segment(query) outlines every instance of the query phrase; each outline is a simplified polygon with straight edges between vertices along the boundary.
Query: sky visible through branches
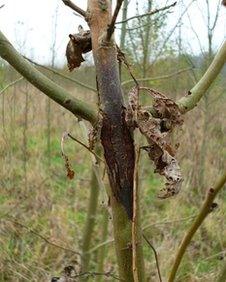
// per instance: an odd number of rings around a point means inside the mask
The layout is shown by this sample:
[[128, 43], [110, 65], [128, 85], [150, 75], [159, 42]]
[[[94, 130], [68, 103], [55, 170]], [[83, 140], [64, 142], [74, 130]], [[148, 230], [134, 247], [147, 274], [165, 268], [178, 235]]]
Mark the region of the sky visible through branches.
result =
[[[76, 31], [79, 24], [82, 24], [86, 28], [87, 26], [84, 20], [80, 17], [73, 14], [73, 11], [64, 5], [61, 0], [56, 0], [48, 1], [42, 0], [38, 1], [32, 0], [22, 0], [18, 1], [12, 0], [0, 0], [0, 5], [5, 4], [5, 7], [0, 10], [0, 23], [1, 29], [18, 50], [28, 57], [32, 58], [41, 63], [47, 64], [51, 62], [51, 58], [54, 35], [54, 31], [56, 28], [56, 64], [61, 65], [66, 64], [65, 49], [68, 39], [68, 34]], [[205, 0], [197, 0], [189, 7], [188, 12], [192, 21], [193, 28], [197, 34], [204, 50], [207, 50], [207, 40], [205, 24], [206, 19]], [[191, 30], [189, 18], [187, 14], [185, 14], [182, 21], [182, 34], [183, 50], [195, 54], [200, 53], [200, 47], [195, 34]], [[226, 23], [225, 18], [226, 10], [221, 7], [220, 11], [219, 20], [214, 35], [214, 49], [217, 49], [226, 36]], [[166, 32], [171, 30], [177, 21], [180, 15], [191, 1], [187, 0], [179, 0], [168, 17]], [[134, 16], [135, 10], [136, 0], [130, 0], [128, 17]], [[77, 5], [86, 10], [86, 1], [82, 0], [73, 0]], [[169, 4], [174, 1], [155, 1], [158, 2], [158, 7], [162, 7]], [[215, 14], [216, 6], [217, 1], [211, 1], [211, 13]], [[146, 0], [140, 0], [139, 5], [140, 13], [147, 2]], [[177, 28], [172, 37], [176, 45], [179, 32]], [[116, 38], [120, 33], [120, 29], [116, 29]], [[122, 17], [120, 13], [118, 20]]]

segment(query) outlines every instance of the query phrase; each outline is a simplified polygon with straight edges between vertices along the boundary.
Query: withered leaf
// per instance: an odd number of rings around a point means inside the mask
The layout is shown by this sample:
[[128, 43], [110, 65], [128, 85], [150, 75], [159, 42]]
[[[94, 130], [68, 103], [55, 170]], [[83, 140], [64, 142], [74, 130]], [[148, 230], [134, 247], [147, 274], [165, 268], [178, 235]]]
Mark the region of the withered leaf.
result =
[[64, 142], [68, 137], [68, 133], [64, 132], [61, 139], [61, 153], [65, 163], [65, 167], [67, 172], [67, 176], [70, 180], [74, 178], [75, 173], [72, 168], [70, 163], [69, 160], [68, 156], [65, 154], [64, 149]]
[[[183, 180], [178, 162], [174, 156], [175, 152], [168, 140], [169, 135], [174, 127], [181, 125], [183, 121], [178, 106], [170, 99], [160, 92], [147, 88], [148, 91], [154, 99], [154, 104], [153, 106], [158, 115], [158, 118], [153, 117], [149, 112], [142, 108], [139, 104], [139, 90], [137, 86], [129, 92], [129, 104], [127, 120], [131, 123], [131, 119], [135, 125], [146, 138], [148, 142], [148, 146], [142, 147], [148, 152], [149, 158], [155, 163], [155, 172], [166, 177], [167, 181], [164, 188], [160, 191], [159, 198], [167, 198], [176, 194], [180, 191], [181, 185]], [[163, 123], [167, 129], [163, 127]]]
[[63, 153], [62, 152], [62, 156], [65, 162], [65, 167], [67, 171], [67, 176], [69, 179], [73, 179], [75, 174], [75, 173], [71, 168], [71, 167], [68, 157]]
[[157, 91], [153, 89], [147, 88], [144, 89], [148, 91], [148, 93], [154, 98], [154, 102], [153, 107], [157, 113], [160, 118], [166, 120], [170, 121], [170, 124], [177, 125], [182, 125], [183, 121], [181, 113], [178, 106], [177, 105], [174, 101], [164, 95], [164, 94]]
[[137, 110], [138, 112], [139, 106], [139, 90], [136, 86], [132, 88], [129, 93], [128, 96], [129, 102], [128, 100], [129, 105], [128, 109], [127, 109], [125, 118], [126, 122], [129, 127], [134, 129], [136, 126]]
[[70, 71], [80, 66], [82, 62], [84, 62], [85, 61], [82, 55], [83, 54], [88, 52], [92, 50], [91, 37], [90, 31], [89, 30], [85, 31], [83, 29], [80, 25], [79, 27], [79, 33], [75, 34], [70, 34], [69, 37], [70, 39], [67, 45], [66, 51], [66, 55], [68, 63], [68, 67]]

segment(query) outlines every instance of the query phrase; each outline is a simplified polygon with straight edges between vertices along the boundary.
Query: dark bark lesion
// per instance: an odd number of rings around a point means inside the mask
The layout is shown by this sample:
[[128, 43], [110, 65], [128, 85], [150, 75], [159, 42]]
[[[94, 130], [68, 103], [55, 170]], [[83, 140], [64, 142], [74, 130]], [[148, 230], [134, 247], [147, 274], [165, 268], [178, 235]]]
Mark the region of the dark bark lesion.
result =
[[101, 141], [104, 148], [104, 152], [106, 161], [108, 168], [108, 174], [112, 189], [112, 193], [116, 200], [122, 204], [126, 211], [129, 218], [132, 219], [133, 215], [133, 180], [135, 159], [134, 146], [134, 142], [129, 129], [126, 123], [125, 118], [125, 110], [122, 106], [121, 111], [120, 121], [118, 124], [113, 122], [106, 114], [103, 114], [103, 122], [101, 134]]

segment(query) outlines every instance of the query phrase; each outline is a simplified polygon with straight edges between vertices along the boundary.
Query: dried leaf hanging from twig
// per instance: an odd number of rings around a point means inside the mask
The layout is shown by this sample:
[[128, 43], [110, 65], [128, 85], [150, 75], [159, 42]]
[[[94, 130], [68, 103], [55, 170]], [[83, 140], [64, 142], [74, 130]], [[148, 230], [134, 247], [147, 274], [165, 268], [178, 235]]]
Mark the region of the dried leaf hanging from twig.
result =
[[176, 194], [179, 192], [182, 182], [183, 181], [180, 168], [178, 163], [174, 156], [174, 151], [167, 138], [169, 134], [175, 126], [181, 125], [183, 121], [178, 107], [173, 101], [157, 91], [147, 88], [142, 88], [147, 91], [154, 99], [153, 107], [158, 117], [157, 118], [153, 117], [150, 113], [142, 108], [139, 103], [139, 87], [134, 87], [129, 93], [129, 106], [126, 119], [129, 126], [134, 128], [137, 127], [146, 138], [148, 142], [148, 146], [142, 147], [148, 152], [149, 158], [155, 163], [155, 172], [166, 177], [167, 182], [164, 189], [162, 189], [159, 195], [160, 198], [167, 198]]
[[82, 27], [83, 26], [79, 26], [79, 33], [75, 34], [70, 34], [69, 37], [70, 39], [67, 46], [66, 51], [66, 55], [68, 63], [68, 67], [71, 72], [74, 68], [80, 67], [81, 63], [85, 61], [82, 55], [83, 54], [88, 52], [92, 50], [91, 37], [90, 30], [84, 31]]
[[70, 163], [69, 160], [68, 156], [65, 154], [64, 149], [64, 142], [68, 137], [68, 133], [66, 132], [64, 132], [61, 139], [61, 153], [65, 163], [65, 167], [67, 171], [67, 176], [69, 179], [73, 179], [75, 174], [75, 173], [72, 168]]

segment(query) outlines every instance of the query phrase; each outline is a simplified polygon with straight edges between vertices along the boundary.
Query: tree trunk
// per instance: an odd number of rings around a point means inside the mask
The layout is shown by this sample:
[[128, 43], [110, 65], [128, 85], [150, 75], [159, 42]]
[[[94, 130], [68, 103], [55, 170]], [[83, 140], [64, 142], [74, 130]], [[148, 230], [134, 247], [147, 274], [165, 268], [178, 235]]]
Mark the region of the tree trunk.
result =
[[[113, 41], [109, 42], [105, 41], [106, 30], [111, 18], [111, 5], [109, 1], [106, 1], [107, 8], [105, 10], [98, 0], [88, 0], [89, 16], [88, 21], [91, 29], [93, 53], [96, 69], [101, 108], [103, 119], [103, 124], [101, 134], [101, 141], [104, 148], [104, 153], [107, 165], [110, 184], [111, 188], [110, 199], [110, 204], [112, 209], [115, 245], [118, 262], [120, 278], [128, 282], [133, 281], [132, 256], [131, 237], [132, 233], [133, 199], [133, 181], [135, 157], [133, 139], [130, 131], [125, 121], [125, 110], [119, 76], [116, 51]], [[143, 258], [141, 254], [139, 259], [138, 274], [139, 281], [143, 281], [144, 269]], [[141, 248], [141, 242], [139, 241], [136, 247], [139, 249]], [[142, 253], [138, 250], [137, 255]]]
[[[146, 20], [147, 21], [146, 25], [142, 31], [144, 34], [143, 52], [143, 72], [142, 76], [143, 78], [147, 77], [147, 73], [149, 65], [150, 55], [150, 49], [149, 47], [151, 43], [150, 40], [150, 36], [152, 25], [153, 27], [152, 21], [152, 17], [149, 15]], [[152, 2], [154, 1], [150, 0], [148, 2], [148, 8], [147, 10], [148, 12], [152, 10]]]

